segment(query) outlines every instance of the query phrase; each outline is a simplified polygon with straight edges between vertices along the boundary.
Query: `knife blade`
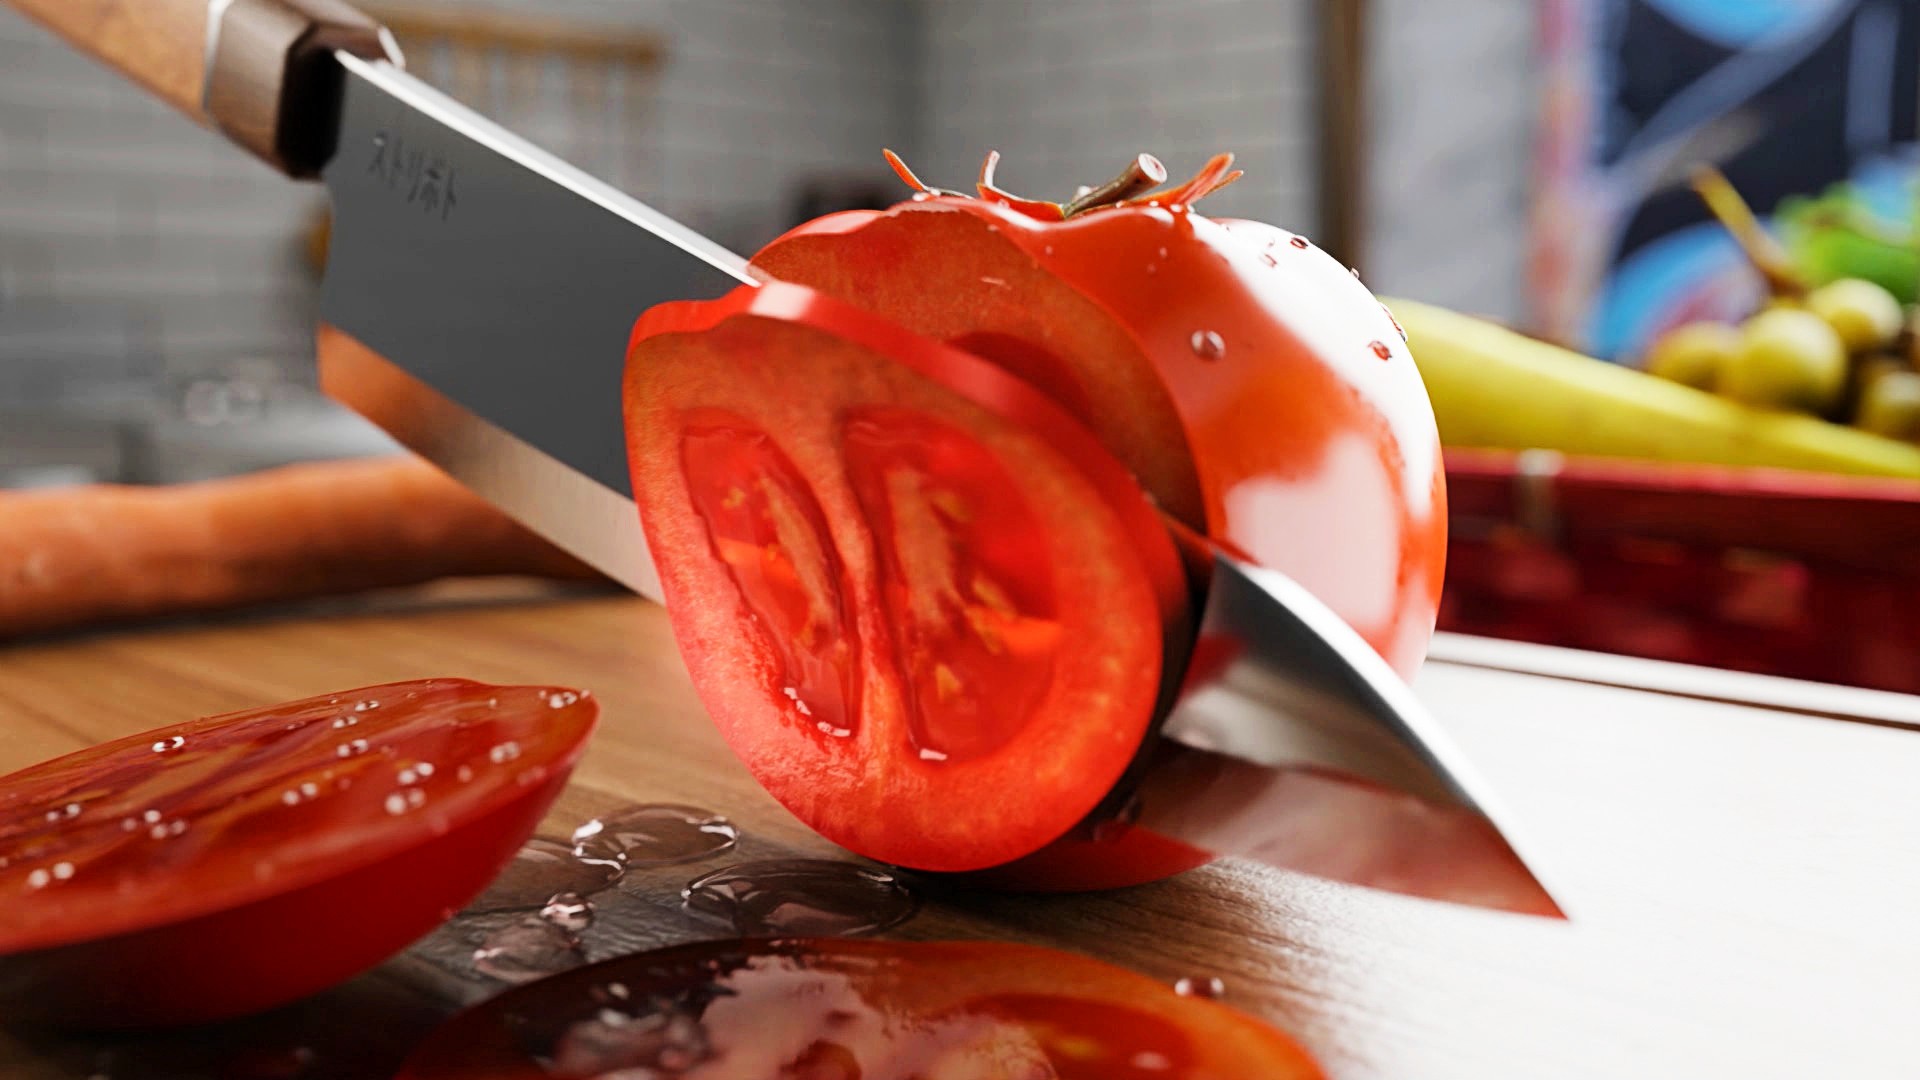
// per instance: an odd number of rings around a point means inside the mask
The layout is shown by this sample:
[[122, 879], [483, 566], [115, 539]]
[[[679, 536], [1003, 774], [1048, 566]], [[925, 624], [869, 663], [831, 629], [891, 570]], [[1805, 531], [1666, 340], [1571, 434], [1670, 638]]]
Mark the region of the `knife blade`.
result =
[[[639, 312], [661, 301], [712, 297], [752, 281], [743, 259], [494, 124], [401, 70], [385, 32], [337, 0], [158, 0], [144, 6], [93, 8], [83, 17], [55, 0], [12, 0], [292, 175], [318, 172], [333, 200], [334, 220], [318, 336], [322, 386], [530, 526], [645, 595], [660, 598], [627, 479], [620, 395], [628, 332]], [[1212, 851], [1380, 888], [1516, 911], [1561, 913], [1510, 841], [1511, 824], [1446, 736], [1381, 659], [1328, 608], [1291, 580], [1216, 552], [1193, 673], [1163, 723], [1132, 802], [1139, 825]], [[179, 73], [190, 65], [177, 53], [125, 51], [127, 38], [191, 16], [207, 33], [198, 101]]]

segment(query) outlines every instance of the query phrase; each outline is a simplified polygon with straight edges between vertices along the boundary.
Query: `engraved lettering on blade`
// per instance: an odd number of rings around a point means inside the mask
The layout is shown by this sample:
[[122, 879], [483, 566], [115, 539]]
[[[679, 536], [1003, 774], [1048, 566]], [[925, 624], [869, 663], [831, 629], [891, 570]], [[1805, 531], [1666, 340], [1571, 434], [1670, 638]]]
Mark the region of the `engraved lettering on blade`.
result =
[[445, 221], [456, 207], [455, 170], [444, 156], [421, 148], [417, 142], [409, 144], [405, 138], [383, 130], [374, 135], [366, 172], [378, 178], [387, 189], [398, 194], [403, 192], [406, 204], [420, 207], [423, 213]]

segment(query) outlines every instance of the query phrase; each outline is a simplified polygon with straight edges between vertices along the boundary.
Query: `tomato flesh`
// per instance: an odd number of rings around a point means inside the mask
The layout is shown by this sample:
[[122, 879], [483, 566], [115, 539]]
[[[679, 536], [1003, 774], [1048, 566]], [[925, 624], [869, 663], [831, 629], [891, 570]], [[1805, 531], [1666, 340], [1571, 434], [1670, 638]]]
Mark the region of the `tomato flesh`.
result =
[[1178, 995], [1162, 983], [1085, 957], [1044, 948], [994, 943], [906, 943], [828, 940], [713, 942], [624, 957], [520, 987], [455, 1017], [425, 1041], [402, 1070], [400, 1080], [619, 1075], [619, 1070], [694, 1080], [1001, 1080], [1008, 1077], [1090, 1080], [1303, 1080], [1324, 1075], [1306, 1053], [1284, 1035], [1215, 1002]]
[[110, 742], [0, 778], [0, 1003], [7, 1014], [110, 1027], [199, 1021], [256, 1010], [311, 993], [371, 966], [429, 930], [479, 891], [511, 857], [559, 791], [595, 722], [597, 704], [577, 691], [433, 680], [376, 687], [186, 723]]
[[826, 837], [868, 857], [925, 870], [970, 870], [1015, 860], [1067, 832], [1103, 799], [1147, 738], [1167, 650], [1185, 648], [1185, 579], [1165, 530], [1121, 468], [1045, 398], [977, 358], [913, 336], [802, 289], [774, 284], [711, 302], [657, 307], [636, 327], [626, 400], [634, 489], [681, 650], [704, 701], [730, 745], [769, 792]]
[[1210, 220], [1185, 205], [1129, 205], [1047, 222], [993, 201], [941, 195], [907, 201], [890, 210], [848, 212], [802, 225], [754, 255], [753, 266], [770, 277], [815, 287], [915, 330], [976, 351], [1049, 394], [1087, 423], [1175, 518], [1257, 562], [1285, 571], [1334, 609], [1407, 678], [1421, 663], [1434, 622], [1444, 564], [1445, 510], [1437, 431], [1422, 384], [1390, 315], [1344, 267], [1300, 237], [1259, 223]]

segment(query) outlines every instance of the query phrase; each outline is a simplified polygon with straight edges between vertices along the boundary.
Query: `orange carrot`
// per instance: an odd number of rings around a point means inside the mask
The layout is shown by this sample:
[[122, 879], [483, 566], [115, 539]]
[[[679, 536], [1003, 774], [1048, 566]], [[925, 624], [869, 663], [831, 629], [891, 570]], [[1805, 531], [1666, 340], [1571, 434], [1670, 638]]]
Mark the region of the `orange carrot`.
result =
[[98, 485], [40, 491], [0, 492], [0, 639], [136, 618], [210, 611], [419, 583], [450, 576], [525, 575], [591, 581], [597, 572], [535, 535], [421, 459], [404, 457], [295, 465], [232, 479], [164, 487]]

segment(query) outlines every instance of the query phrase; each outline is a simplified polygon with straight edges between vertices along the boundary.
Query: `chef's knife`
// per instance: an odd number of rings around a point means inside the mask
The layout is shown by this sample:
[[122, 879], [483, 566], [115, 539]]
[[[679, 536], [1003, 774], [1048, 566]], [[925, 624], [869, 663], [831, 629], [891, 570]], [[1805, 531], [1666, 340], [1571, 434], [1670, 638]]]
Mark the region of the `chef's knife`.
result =
[[[335, 211], [318, 337], [323, 387], [538, 531], [642, 594], [660, 598], [628, 484], [619, 397], [626, 341], [638, 312], [660, 301], [713, 297], [752, 281], [743, 260], [501, 128], [405, 73], [390, 35], [360, 13], [334, 0], [8, 0], [290, 176], [323, 179]], [[1555, 914], [1561, 910], [1517, 852], [1510, 820], [1400, 680], [1339, 617], [1285, 576], [1203, 548], [1213, 570], [1197, 660], [1128, 812], [1136, 825], [1205, 849], [1389, 890], [1503, 909]]]

